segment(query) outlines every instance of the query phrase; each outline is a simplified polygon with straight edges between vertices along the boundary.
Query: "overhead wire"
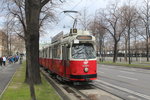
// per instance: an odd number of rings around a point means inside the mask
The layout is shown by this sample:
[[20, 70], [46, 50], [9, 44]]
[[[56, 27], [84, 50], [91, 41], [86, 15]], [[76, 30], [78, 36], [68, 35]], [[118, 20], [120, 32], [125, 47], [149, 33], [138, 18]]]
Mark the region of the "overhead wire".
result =
[[[72, 10], [76, 8], [78, 5], [79, 7], [79, 3], [80, 5], [83, 0], [81, 0], [74, 6], [73, 7], [72, 6], [73, 5], [69, 5], [71, 4], [66, 1], [65, 3], [70, 7], [71, 7], [72, 7], [72, 8], [69, 10]], [[63, 21], [67, 16], [63, 16], [60, 20], [55, 26], [54, 28], [58, 26], [57, 25]], [[63, 10], [67, 10], [62, 7], [59, 9]], [[61, 11], [60, 14], [62, 13]]]

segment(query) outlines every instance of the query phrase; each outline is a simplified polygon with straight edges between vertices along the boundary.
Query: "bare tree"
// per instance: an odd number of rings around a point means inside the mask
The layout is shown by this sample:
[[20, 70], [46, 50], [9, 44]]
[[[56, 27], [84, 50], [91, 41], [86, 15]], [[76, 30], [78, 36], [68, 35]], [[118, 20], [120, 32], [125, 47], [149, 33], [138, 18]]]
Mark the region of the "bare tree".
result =
[[81, 20], [79, 20], [81, 25], [84, 30], [87, 30], [90, 24], [90, 15], [88, 13], [88, 8], [84, 8], [82, 12], [81, 10], [81, 15], [83, 16], [79, 19]]
[[134, 26], [134, 22], [137, 20], [138, 16], [137, 9], [133, 6], [130, 5], [130, 2], [129, 5], [125, 5], [122, 7], [121, 8], [121, 9], [123, 13], [123, 17], [122, 15], [125, 25], [126, 25], [126, 29], [128, 38], [128, 50], [129, 64], [131, 64], [131, 58], [130, 43], [130, 39], [131, 31]]
[[93, 35], [96, 37], [97, 48], [99, 52], [98, 51], [98, 55], [99, 55], [103, 58], [101, 59], [100, 57], [100, 61], [103, 61], [104, 59], [104, 55], [103, 57], [104, 53], [104, 40], [106, 32], [106, 31], [105, 27], [106, 29], [105, 23], [101, 16], [98, 16], [100, 15], [96, 13], [95, 16], [95, 18], [90, 22], [89, 29], [92, 30]]
[[134, 24], [133, 29], [133, 33], [131, 35], [133, 36], [134, 40], [134, 47], [133, 45], [134, 49], [134, 53], [136, 58], [136, 61], [138, 61], [138, 47], [137, 42], [138, 44], [138, 39], [140, 36], [139, 32], [140, 34], [139, 30], [141, 30], [141, 22], [140, 17], [138, 18], [137, 19], [133, 24]]
[[[18, 35], [23, 39], [26, 41], [27, 40], [27, 36], [26, 38], [25, 34], [27, 31], [26, 19], [25, 12], [25, 0], [8, 0], [7, 2], [7, 6], [8, 18], [9, 26], [12, 26], [13, 28], [12, 32], [17, 34]], [[46, 22], [49, 23], [50, 21], [50, 23], [54, 21], [55, 21], [55, 17], [52, 11], [54, 9], [51, 7], [54, 7], [50, 4], [48, 4], [52, 6], [50, 6], [48, 7], [47, 5], [43, 7], [40, 11], [39, 24], [39, 28], [41, 32], [43, 32], [42, 29]], [[37, 84], [41, 83], [40, 80], [40, 78], [38, 79], [39, 76], [37, 72], [34, 74], [32, 75], [36, 75], [33, 78], [34, 83]], [[27, 64], [26, 71], [26, 77], [25, 82], [29, 83], [28, 70], [28, 66]], [[27, 63], [28, 65], [28, 60]]]
[[11, 34], [12, 29], [6, 21], [4, 30], [7, 35], [7, 55], [11, 55], [11, 36], [12, 32]]
[[127, 63], [127, 56], [128, 44], [128, 36], [126, 30], [123, 34], [124, 42], [125, 47], [124, 48], [124, 52], [125, 50], [124, 54], [124, 58]]
[[150, 28], [149, 30], [150, 24], [150, 4], [149, 6], [150, 0], [144, 0], [144, 6], [142, 8], [140, 13], [144, 28], [145, 32], [145, 34], [141, 34], [141, 35], [146, 41], [146, 49], [147, 61], [149, 61], [149, 43], [150, 39], [149, 41], [150, 35]]
[[[39, 34], [40, 28], [46, 19], [50, 18], [51, 20], [53, 16], [53, 14], [49, 11], [49, 7], [45, 5], [49, 3], [50, 8], [52, 5], [52, 4], [51, 0], [8, 0], [7, 2], [7, 6], [9, 14], [13, 20], [10, 21], [14, 22], [15, 29], [14, 30], [17, 34], [25, 40], [26, 50], [26, 69], [27, 67], [26, 74], [26, 79], [30, 86], [30, 88], [32, 100], [36, 100], [34, 89], [34, 85], [32, 84], [40, 84], [41, 82], [40, 72], [39, 67]], [[46, 12], [47, 10], [47, 14]]]
[[124, 26], [121, 16], [122, 18], [122, 14], [121, 10], [119, 10], [117, 2], [116, 4], [111, 5], [109, 9], [107, 9], [107, 13], [103, 13], [101, 14], [103, 18], [104, 18], [107, 23], [105, 28], [110, 34], [113, 38], [114, 42], [114, 53], [113, 62], [116, 62], [117, 58], [118, 49], [117, 45], [118, 47], [118, 43], [120, 40], [121, 36], [125, 29], [125, 24]]

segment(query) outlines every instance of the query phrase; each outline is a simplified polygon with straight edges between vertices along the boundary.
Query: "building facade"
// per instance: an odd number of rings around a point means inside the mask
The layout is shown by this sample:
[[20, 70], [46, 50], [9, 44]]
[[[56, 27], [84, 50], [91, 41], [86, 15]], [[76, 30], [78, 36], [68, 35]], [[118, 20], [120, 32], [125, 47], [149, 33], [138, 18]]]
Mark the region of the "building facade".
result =
[[2, 31], [0, 31], [0, 57], [6, 55], [7, 55], [7, 35]]

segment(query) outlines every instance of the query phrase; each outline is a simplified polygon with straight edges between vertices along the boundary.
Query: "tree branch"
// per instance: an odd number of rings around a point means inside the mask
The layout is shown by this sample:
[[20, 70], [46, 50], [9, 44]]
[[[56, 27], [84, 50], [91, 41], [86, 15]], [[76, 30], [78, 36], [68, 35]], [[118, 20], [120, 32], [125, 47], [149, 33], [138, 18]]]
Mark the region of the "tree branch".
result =
[[49, 1], [52, 2], [52, 0], [42, 0], [41, 3], [41, 8], [49, 2]]

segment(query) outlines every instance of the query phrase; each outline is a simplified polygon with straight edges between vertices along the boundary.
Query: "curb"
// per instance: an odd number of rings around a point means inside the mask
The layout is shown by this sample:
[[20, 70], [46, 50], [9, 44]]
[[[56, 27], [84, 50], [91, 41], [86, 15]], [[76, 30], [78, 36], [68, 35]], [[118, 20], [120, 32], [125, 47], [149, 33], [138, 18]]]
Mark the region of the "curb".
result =
[[54, 81], [53, 80], [50, 76], [49, 78], [49, 75], [45, 73], [45, 72], [41, 70], [42, 75], [46, 78], [46, 79], [52, 86], [56, 91], [62, 100], [70, 100], [72, 99], [68, 97], [70, 96], [68, 96], [66, 91], [66, 94], [64, 90], [63, 92], [63, 89]]

